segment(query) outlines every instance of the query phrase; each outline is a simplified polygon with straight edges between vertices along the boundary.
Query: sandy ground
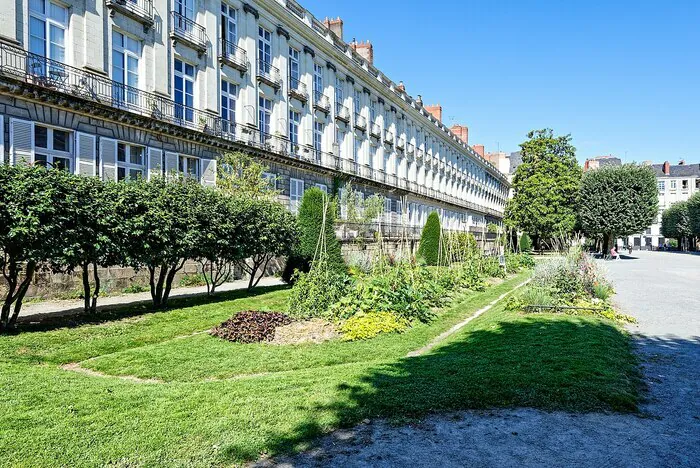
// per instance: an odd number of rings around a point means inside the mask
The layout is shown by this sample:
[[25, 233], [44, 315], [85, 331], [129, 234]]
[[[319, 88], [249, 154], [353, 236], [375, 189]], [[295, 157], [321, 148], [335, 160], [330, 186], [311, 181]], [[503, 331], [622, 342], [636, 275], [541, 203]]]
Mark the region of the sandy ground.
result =
[[642, 252], [616, 262], [605, 262], [618, 293], [616, 299], [622, 311], [638, 318], [639, 323], [631, 328], [649, 388], [642, 415], [552, 413], [529, 409], [460, 412], [429, 417], [419, 424], [401, 427], [392, 426], [384, 421], [370, 421], [351, 430], [338, 431], [320, 440], [314, 449], [293, 457], [258, 463], [262, 465], [370, 467], [395, 466], [563, 466], [615, 467], [700, 466], [700, 256], [653, 252]]

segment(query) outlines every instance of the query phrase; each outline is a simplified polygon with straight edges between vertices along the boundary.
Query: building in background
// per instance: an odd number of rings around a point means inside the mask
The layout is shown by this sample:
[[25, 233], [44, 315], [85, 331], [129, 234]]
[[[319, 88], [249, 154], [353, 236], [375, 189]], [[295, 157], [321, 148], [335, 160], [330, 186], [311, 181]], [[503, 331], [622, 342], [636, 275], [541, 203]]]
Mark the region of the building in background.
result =
[[695, 193], [700, 191], [700, 164], [687, 164], [682, 160], [676, 165], [672, 165], [667, 161], [662, 164], [650, 164], [656, 174], [659, 197], [659, 211], [655, 222], [643, 232], [631, 236], [626, 240], [637, 249], [653, 249], [663, 245], [666, 240], [661, 233], [661, 227], [662, 213], [674, 203], [687, 200]]
[[622, 165], [621, 159], [608, 154], [607, 156], [600, 156], [587, 159], [584, 164], [584, 172], [597, 169], [604, 167], [614, 166], [618, 166]]
[[423, 106], [421, 97], [412, 98], [402, 83], [395, 83], [374, 66], [374, 50], [371, 42], [344, 42], [342, 19], [318, 20], [294, 0], [99, 0], [15, 0], [4, 3], [0, 16], [0, 152], [4, 160], [51, 165], [80, 174], [116, 180], [175, 172], [213, 186], [216, 182], [216, 156], [226, 151], [248, 151], [270, 167], [267, 176], [281, 193], [281, 200], [295, 212], [306, 188], [317, 186], [328, 191], [348, 183], [366, 194], [378, 193], [387, 197], [387, 223], [421, 226], [431, 211], [439, 211], [447, 228], [481, 231], [487, 222], [501, 222], [509, 188], [508, 179], [469, 145], [466, 126], [452, 132], [442, 121], [442, 106]]

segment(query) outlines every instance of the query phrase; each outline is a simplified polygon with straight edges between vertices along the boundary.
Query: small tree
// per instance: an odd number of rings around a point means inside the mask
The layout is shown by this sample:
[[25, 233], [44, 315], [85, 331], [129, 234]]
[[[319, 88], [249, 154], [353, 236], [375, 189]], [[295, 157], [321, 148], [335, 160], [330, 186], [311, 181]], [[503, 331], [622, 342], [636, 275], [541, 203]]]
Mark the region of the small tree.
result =
[[658, 194], [655, 174], [650, 167], [627, 164], [622, 166], [606, 167], [588, 172], [584, 175], [581, 190], [580, 218], [583, 231], [589, 235], [601, 235], [603, 239], [603, 250], [608, 251], [611, 247], [611, 240], [618, 236], [628, 236], [642, 231], [651, 225], [658, 212]]
[[521, 252], [530, 252], [532, 248], [532, 243], [530, 237], [527, 233], [523, 233], [520, 238], [519, 243], [519, 247]]
[[279, 193], [264, 176], [267, 167], [250, 155], [240, 152], [231, 152], [220, 156], [218, 160], [217, 183], [217, 187], [223, 191], [236, 196], [258, 199], [265, 199], [271, 201], [275, 201]]
[[689, 227], [693, 235], [700, 236], [700, 192], [697, 192], [687, 201], [689, 223]]
[[319, 245], [319, 236], [325, 223], [324, 235], [325, 235], [326, 256], [329, 268], [339, 271], [345, 271], [345, 265], [341, 250], [341, 245], [335, 234], [335, 226], [337, 206], [334, 200], [329, 200], [328, 195], [318, 188], [314, 187], [306, 191], [303, 196], [299, 210], [298, 221], [300, 240], [299, 253], [308, 259], [314, 259]]
[[53, 263], [67, 246], [63, 234], [68, 223], [73, 199], [70, 194], [70, 187], [75, 177], [63, 171], [22, 165], [14, 166], [0, 164], [0, 265], [7, 289], [0, 314], [0, 332], [14, 328], [21, 309], [22, 303], [36, 271]]
[[[248, 290], [256, 287], [263, 275], [271, 258], [290, 255], [297, 248], [298, 234], [294, 217], [280, 203], [263, 200], [249, 200], [249, 210], [242, 210], [246, 215], [248, 222], [243, 224], [243, 235], [242, 240], [245, 246], [243, 250], [245, 259], [238, 263], [250, 276]], [[257, 276], [258, 272], [262, 273]]]
[[417, 257], [422, 260], [428, 265], [434, 266], [437, 265], [440, 258], [440, 242], [441, 232], [440, 219], [438, 213], [434, 211], [429, 214], [429, 215], [422, 231]]
[[505, 216], [506, 225], [527, 232], [532, 236], [535, 248], [539, 248], [541, 240], [571, 233], [575, 229], [582, 171], [577, 162], [570, 135], [556, 136], [550, 128], [527, 133], [528, 140], [520, 145], [523, 162], [516, 170], [513, 182], [514, 196], [507, 204]]
[[175, 275], [182, 269], [187, 259], [195, 258], [198, 223], [196, 214], [199, 204], [204, 202], [203, 187], [195, 181], [188, 179], [167, 180], [159, 177], [148, 182], [141, 180], [121, 184], [116, 207], [119, 223], [115, 228], [115, 236], [124, 255], [124, 263], [136, 269], [147, 267], [149, 274], [149, 283], [154, 307], [166, 307]]
[[681, 246], [687, 245], [684, 241], [693, 235], [690, 223], [689, 210], [687, 201], [681, 201], [673, 204], [663, 212], [662, 217], [661, 233], [664, 237], [676, 239]]

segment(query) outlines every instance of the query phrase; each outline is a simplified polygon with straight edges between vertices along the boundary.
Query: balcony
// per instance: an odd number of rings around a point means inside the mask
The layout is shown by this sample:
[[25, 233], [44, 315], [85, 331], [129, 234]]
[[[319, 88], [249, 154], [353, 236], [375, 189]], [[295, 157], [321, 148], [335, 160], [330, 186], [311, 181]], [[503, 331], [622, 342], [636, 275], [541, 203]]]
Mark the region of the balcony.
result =
[[372, 123], [370, 127], [370, 135], [378, 139], [381, 138], [381, 129], [379, 125], [375, 123]]
[[393, 133], [388, 130], [385, 129], [383, 133], [383, 139], [384, 143], [391, 145], [395, 144], [394, 143], [394, 137]]
[[308, 101], [309, 96], [308, 95], [306, 84], [297, 78], [291, 77], [289, 79], [289, 88], [288, 92], [289, 96], [295, 98], [304, 103]]
[[276, 90], [282, 87], [282, 80], [280, 70], [276, 67], [275, 67], [270, 63], [261, 59], [258, 59], [257, 77], [258, 81], [265, 83], [272, 87]]
[[402, 150], [402, 152], [405, 148], [405, 140], [403, 137], [399, 137], [396, 141], [396, 146], [398, 150]]
[[313, 105], [315, 109], [323, 112], [326, 114], [330, 114], [330, 99], [325, 95], [318, 91], [314, 91], [314, 100]]
[[194, 21], [175, 11], [171, 11], [170, 14], [170, 36], [174, 43], [182, 42], [197, 51], [200, 56], [206, 52], [208, 40], [205, 28], [198, 24]]
[[117, 11], [143, 24], [145, 33], [154, 25], [154, 17], [152, 0], [105, 0], [105, 5], [111, 10], [109, 15], [113, 15], [115, 11]]
[[409, 143], [408, 143], [406, 147], [406, 154], [409, 155], [414, 155], [415, 151], [415, 147], [413, 144]]
[[222, 39], [221, 44], [221, 48], [219, 54], [219, 59], [221, 63], [226, 64], [238, 70], [243, 74], [247, 71], [249, 66], [247, 58], [247, 52], [242, 48], [237, 46], [231, 42]]
[[340, 103], [336, 102], [335, 109], [335, 118], [346, 123], [350, 123], [350, 112], [347, 106], [345, 106]]
[[420, 161], [424, 160], [424, 150], [420, 148], [419, 147], [416, 151], [416, 159]]
[[364, 132], [367, 128], [367, 122], [366, 118], [359, 113], [356, 112], [354, 118], [354, 126], [355, 128]]

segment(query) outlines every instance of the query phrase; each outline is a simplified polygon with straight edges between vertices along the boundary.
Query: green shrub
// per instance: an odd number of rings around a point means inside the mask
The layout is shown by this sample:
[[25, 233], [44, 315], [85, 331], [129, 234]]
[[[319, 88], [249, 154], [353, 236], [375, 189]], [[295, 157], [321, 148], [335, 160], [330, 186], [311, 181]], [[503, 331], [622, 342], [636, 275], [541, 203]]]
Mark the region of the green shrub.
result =
[[349, 285], [349, 277], [345, 274], [332, 270], [322, 258], [311, 269], [308, 273], [298, 272], [294, 281], [294, 285], [291, 291], [288, 306], [288, 312], [292, 317], [304, 319], [320, 317], [328, 317], [330, 307], [341, 299], [347, 292]]
[[335, 226], [337, 206], [334, 200], [329, 198], [327, 194], [317, 187], [313, 187], [306, 191], [303, 196], [299, 210], [298, 223], [300, 234], [300, 245], [298, 255], [311, 261], [315, 258], [319, 244], [319, 240], [324, 220], [324, 205], [326, 209], [325, 218], [325, 247], [327, 255], [327, 261], [330, 268], [339, 272], [345, 272], [345, 264], [341, 252], [341, 246], [335, 234]]
[[149, 290], [149, 286], [139, 283], [135, 283], [130, 285], [123, 289], [123, 293], [128, 294], [132, 294], [145, 292]]
[[188, 274], [184, 275], [180, 281], [179, 284], [180, 287], [189, 287], [202, 286], [207, 285], [203, 274], [196, 274], [190, 275]]
[[605, 283], [595, 283], [592, 288], [593, 297], [599, 299], [603, 301], [607, 301], [611, 297], [614, 292], [613, 288], [609, 285]]
[[400, 333], [406, 330], [409, 326], [409, 321], [403, 318], [399, 318], [392, 314], [387, 312], [370, 312], [368, 313], [359, 313], [348, 319], [341, 325], [340, 330], [343, 335], [343, 340], [347, 341], [364, 340], [373, 338], [382, 333]]
[[530, 252], [532, 248], [532, 242], [530, 237], [527, 233], [523, 233], [521, 237], [520, 238], [519, 245], [521, 253], [522, 252]]
[[428, 265], [434, 266], [438, 264], [440, 243], [441, 229], [439, 216], [437, 212], [431, 212], [422, 231], [417, 257]]

